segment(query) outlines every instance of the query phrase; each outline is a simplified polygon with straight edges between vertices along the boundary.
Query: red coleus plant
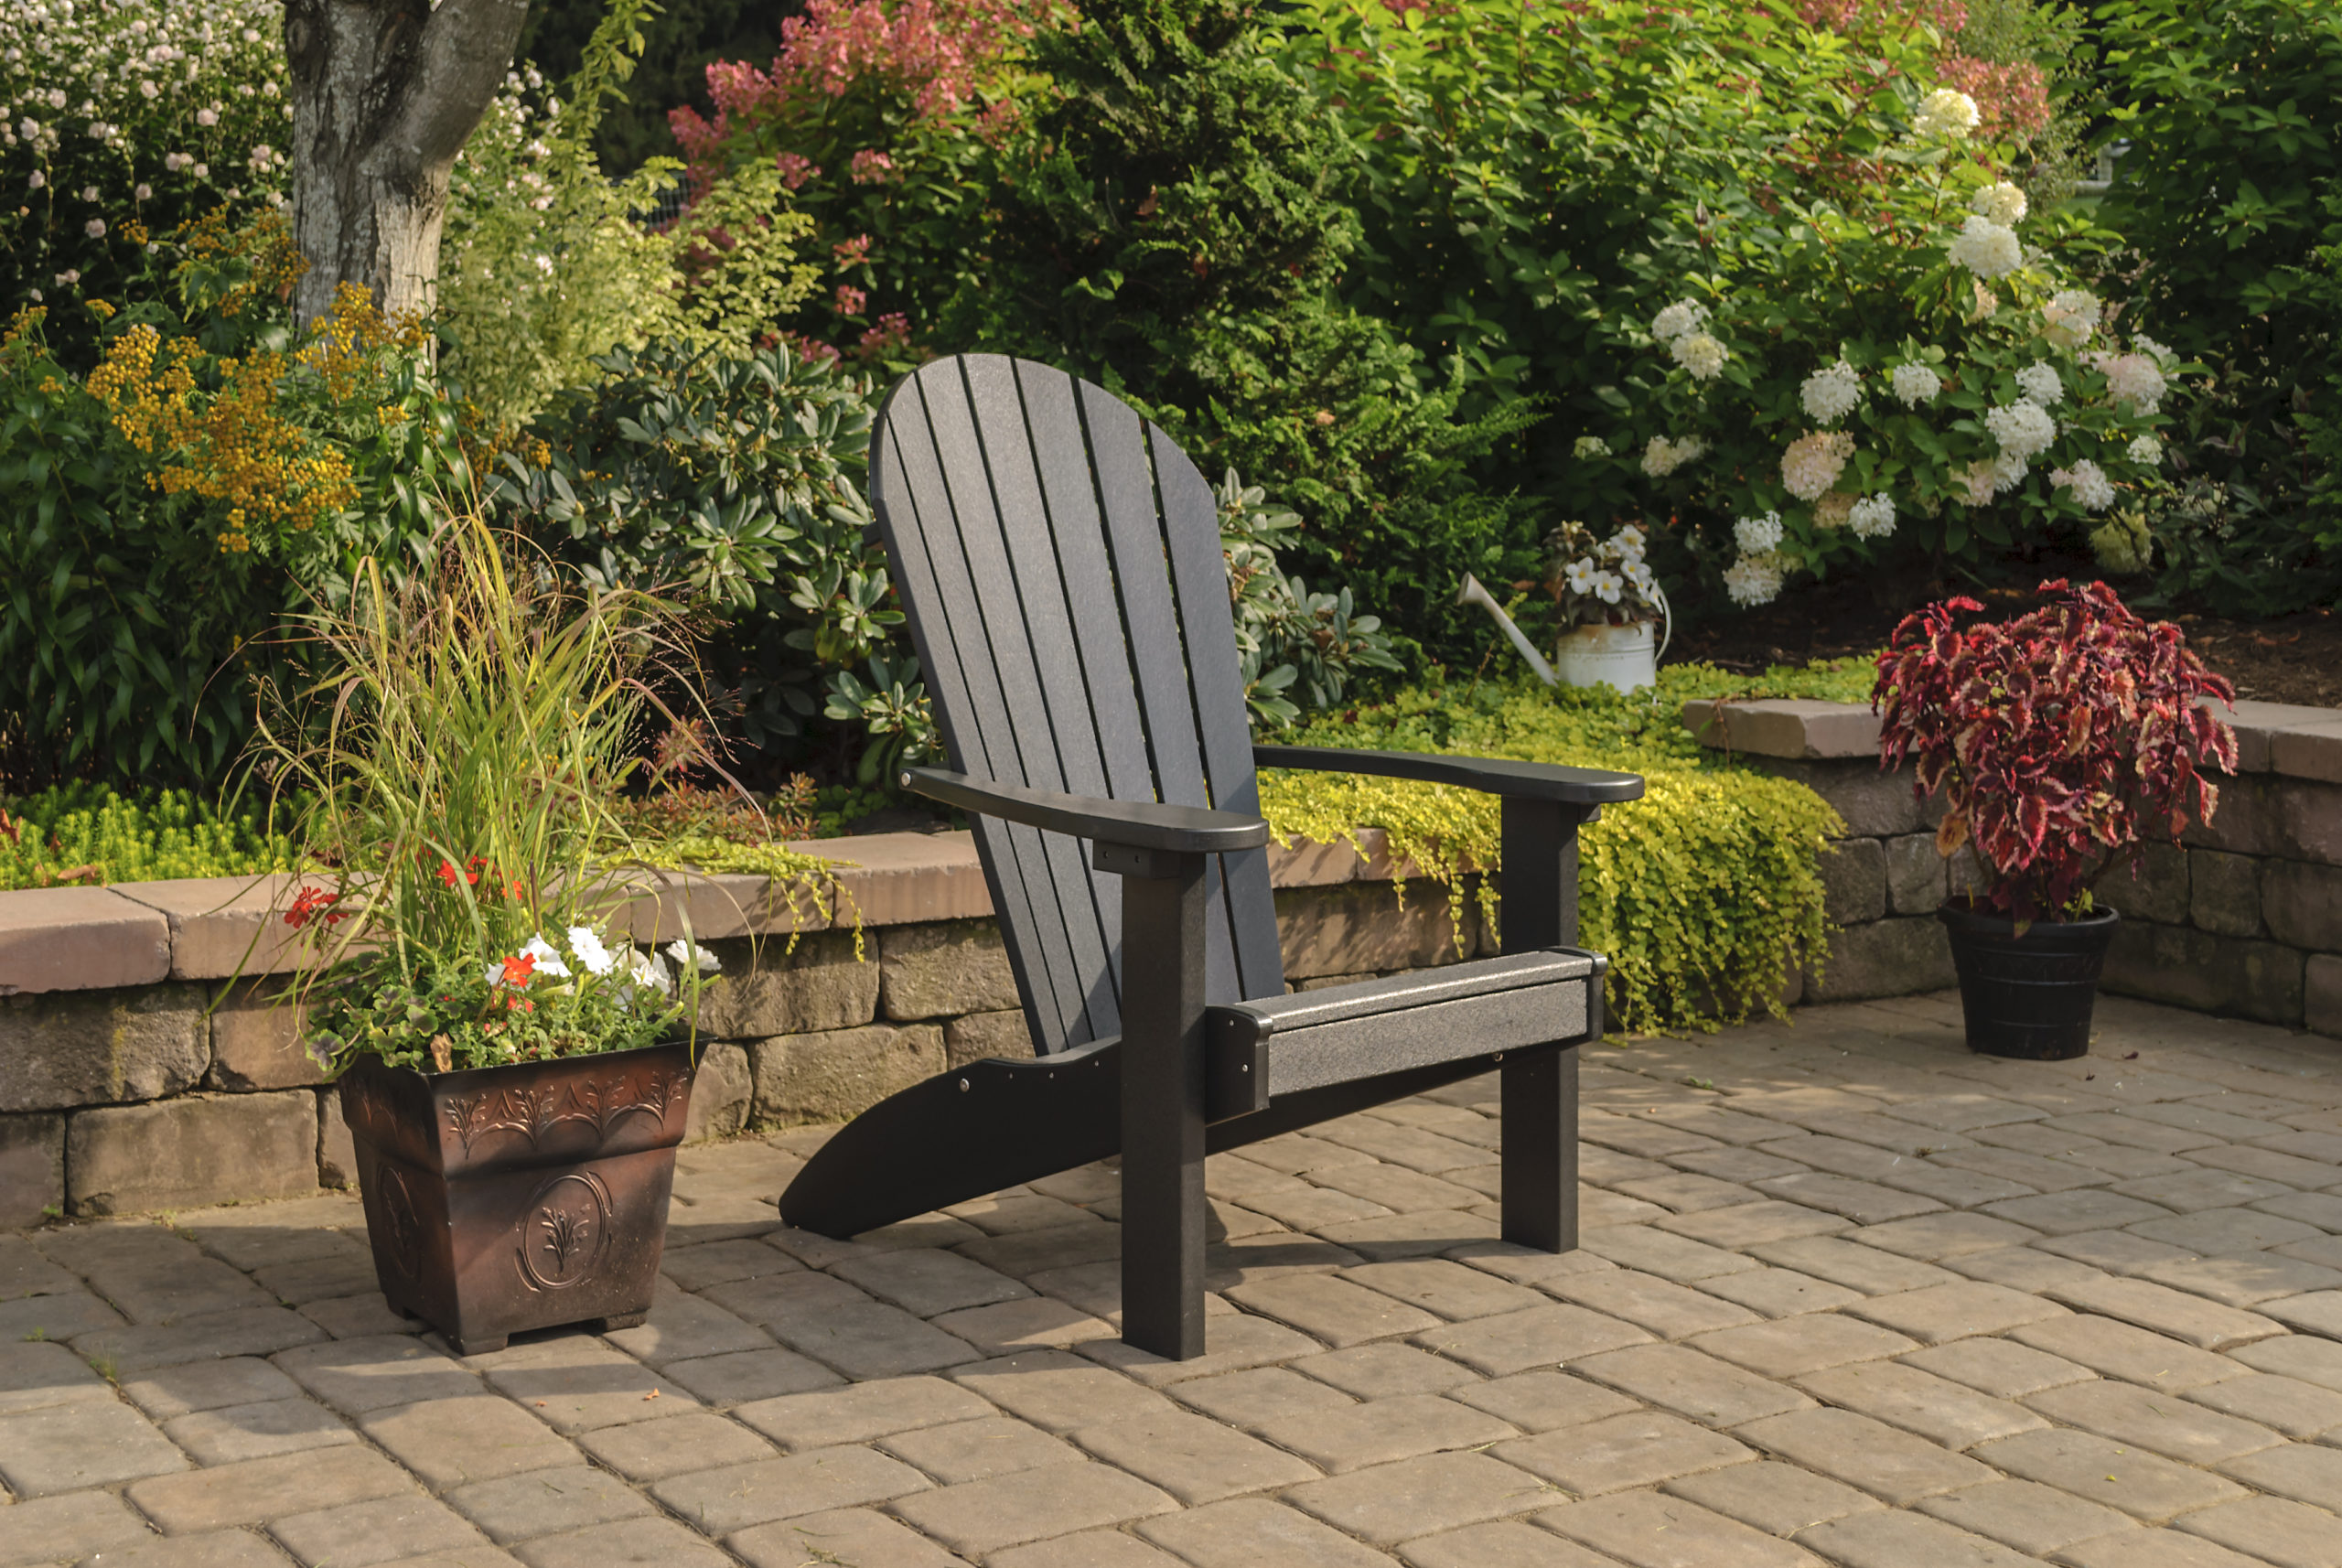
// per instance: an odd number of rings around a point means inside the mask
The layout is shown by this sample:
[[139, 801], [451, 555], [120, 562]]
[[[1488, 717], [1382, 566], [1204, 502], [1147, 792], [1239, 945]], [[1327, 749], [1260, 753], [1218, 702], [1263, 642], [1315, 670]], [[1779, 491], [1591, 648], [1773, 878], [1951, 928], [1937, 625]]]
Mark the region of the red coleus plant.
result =
[[1955, 597], [1905, 618], [1879, 660], [1872, 706], [1882, 715], [1882, 768], [1914, 760], [1916, 793], [1923, 799], [1941, 791], [1949, 803], [1937, 843], [1945, 856], [1970, 843], [1993, 877], [1984, 905], [2020, 922], [2086, 913], [2090, 887], [2112, 868], [2133, 865], [2149, 837], [2179, 838], [2193, 814], [2210, 822], [2219, 792], [2199, 769], [2235, 770], [2235, 735], [2200, 699], [2233, 700], [2233, 687], [2189, 651], [2176, 625], [2142, 621], [2103, 582], [2076, 588], [2061, 578], [2040, 585], [2053, 602], [2009, 621], [1955, 627], [1954, 615], [1983, 609], [1975, 600]]

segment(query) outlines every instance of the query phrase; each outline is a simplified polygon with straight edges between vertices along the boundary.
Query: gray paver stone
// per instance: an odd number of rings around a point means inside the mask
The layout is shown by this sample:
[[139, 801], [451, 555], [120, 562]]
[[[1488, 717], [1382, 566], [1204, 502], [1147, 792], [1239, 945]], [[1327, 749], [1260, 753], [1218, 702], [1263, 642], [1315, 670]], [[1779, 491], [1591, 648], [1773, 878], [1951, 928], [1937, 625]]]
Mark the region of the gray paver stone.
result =
[[1400, 1461], [1305, 1484], [1288, 1490], [1284, 1499], [1341, 1530], [1384, 1545], [1425, 1534], [1531, 1510], [1558, 1496], [1557, 1489], [1523, 1471], [1483, 1454], [1449, 1453]]
[[2279, 1323], [2267, 1316], [2233, 1308], [2144, 1280], [2107, 1278], [2087, 1283], [2052, 1286], [2048, 1292], [2055, 1300], [2079, 1310], [2099, 1314], [2209, 1350], [2218, 1350], [2283, 1332]]
[[14, 1568], [72, 1559], [87, 1553], [107, 1552], [152, 1539], [151, 1528], [117, 1496], [110, 1492], [89, 1490], [24, 1500], [5, 1509], [5, 1529], [0, 1530], [0, 1565]]
[[588, 1466], [539, 1470], [469, 1486], [447, 1493], [446, 1502], [500, 1544], [601, 1524], [650, 1512], [651, 1504], [615, 1477]]
[[867, 1509], [847, 1509], [822, 1512], [736, 1532], [725, 1542], [755, 1568], [808, 1568], [809, 1564], [833, 1563], [857, 1568], [964, 1568], [964, 1560], [947, 1552], [894, 1520]]
[[274, 1359], [276, 1366], [328, 1405], [353, 1416], [392, 1406], [480, 1393], [479, 1378], [455, 1359], [403, 1336], [388, 1336], [341, 1341], [285, 1351]]
[[198, 1360], [244, 1355], [263, 1356], [322, 1340], [326, 1334], [317, 1324], [289, 1309], [263, 1306], [192, 1316], [169, 1325], [102, 1328], [76, 1339], [75, 1349], [93, 1359], [103, 1356], [122, 1373], [138, 1372]]
[[692, 1470], [742, 1464], [778, 1456], [773, 1446], [735, 1422], [706, 1413], [690, 1413], [651, 1422], [608, 1427], [580, 1435], [577, 1444], [596, 1459], [634, 1481], [645, 1482]]
[[2235, 1552], [2219, 1544], [2169, 1529], [2141, 1530], [2077, 1543], [2058, 1553], [2059, 1561], [2075, 1568], [2266, 1568], [2265, 1564]]
[[34, 1295], [0, 1303], [0, 1339], [17, 1341], [31, 1338], [66, 1341], [95, 1331], [120, 1326], [124, 1321], [119, 1314], [88, 1291], [78, 1290]]
[[2342, 1426], [2342, 1393], [2300, 1380], [2270, 1373], [2252, 1372], [2188, 1391], [2186, 1398], [2197, 1404], [2264, 1425], [2294, 1439], [2311, 1439]]
[[1921, 1514], [1895, 1510], [1858, 1516], [1818, 1526], [1802, 1533], [1799, 1538], [1849, 1568], [2039, 1568], [2038, 1560], [1985, 1538]]
[[651, 1367], [663, 1369], [673, 1362], [712, 1356], [772, 1348], [773, 1343], [768, 1336], [711, 1302], [678, 1289], [661, 1288], [657, 1293], [647, 1322], [606, 1335], [607, 1342]]
[[467, 1559], [484, 1558], [489, 1550], [485, 1537], [470, 1523], [440, 1501], [419, 1496], [403, 1496], [291, 1515], [272, 1522], [269, 1530], [306, 1568], [369, 1568], [442, 1552], [457, 1553]]
[[1183, 1568], [1181, 1560], [1131, 1535], [1109, 1529], [1084, 1530], [995, 1552], [985, 1559], [987, 1568]]
[[1636, 1401], [1578, 1378], [1553, 1371], [1538, 1370], [1461, 1385], [1451, 1391], [1448, 1397], [1499, 1417], [1525, 1431], [1538, 1433], [1631, 1412], [1638, 1407]]
[[2174, 1529], [2208, 1540], [2259, 1562], [2288, 1568], [2334, 1568], [2342, 1563], [2342, 1530], [2333, 1514], [2279, 1498], [2261, 1496], [2197, 1511], [2174, 1522]]
[[1786, 1537], [1812, 1525], [1883, 1507], [1865, 1493], [1791, 1465], [1768, 1459], [1670, 1480], [1663, 1490], [1775, 1535]]
[[1580, 1358], [1649, 1340], [1652, 1337], [1632, 1325], [1574, 1305], [1558, 1304], [1427, 1330], [1413, 1337], [1415, 1345], [1458, 1360], [1492, 1378], [1531, 1369], [1561, 1366]]
[[1921, 1511], [1977, 1535], [1985, 1536], [2021, 1552], [2045, 1556], [2073, 1542], [2138, 1529], [2133, 1521], [2119, 1512], [2032, 1481], [1997, 1480], [1920, 1501]]
[[1225, 1423], [1257, 1433], [1272, 1423], [1299, 1422], [1354, 1409], [1358, 1401], [1285, 1367], [1252, 1369], [1171, 1385], [1170, 1393], [1179, 1402]]
[[506, 1399], [477, 1391], [466, 1397], [431, 1400], [370, 1412], [359, 1420], [362, 1432], [435, 1487], [444, 1488], [536, 1469], [572, 1465], [577, 1462], [576, 1447]]
[[1119, 1339], [1095, 1339], [1081, 1344], [1078, 1353], [1147, 1387], [1161, 1388], [1188, 1378], [1286, 1361], [1321, 1350], [1320, 1343], [1291, 1328], [1249, 1315], [1208, 1316], [1206, 1354], [1185, 1361], [1169, 1360], [1133, 1348]]
[[1611, 1562], [1537, 1527], [1516, 1520], [1498, 1520], [1409, 1541], [1400, 1549], [1400, 1557], [1413, 1568], [1614, 1568]]
[[1870, 1244], [1872, 1234], [1866, 1231], [1861, 1242], [1829, 1237], [1808, 1238], [1752, 1248], [1750, 1253], [1770, 1264], [1818, 1278], [1865, 1295], [1896, 1294], [1959, 1281], [1960, 1276], [1926, 1261]]
[[1739, 1435], [1788, 1460], [1873, 1494], [1893, 1506], [1905, 1508], [1918, 1498], [1993, 1479], [1993, 1473], [1983, 1466], [1928, 1441], [1852, 1411], [1821, 1408], [1766, 1418], [1736, 1429]]
[[1389, 1559], [1296, 1510], [1264, 1498], [1239, 1498], [1144, 1520], [1137, 1527], [1142, 1536], [1171, 1549], [1196, 1568], [1252, 1568], [1271, 1563], [1294, 1568], [1388, 1568]]
[[1748, 1462], [1756, 1455], [1742, 1444], [1671, 1415], [1639, 1412], [1498, 1444], [1490, 1452], [1497, 1457], [1558, 1485], [1573, 1495], [1582, 1497], [1658, 1484], [1679, 1476]]
[[122, 1392], [155, 1419], [166, 1420], [199, 1411], [297, 1397], [302, 1389], [268, 1362], [253, 1358], [233, 1358], [162, 1369], [123, 1382]]
[[[689, 1393], [629, 1357], [602, 1345], [589, 1336], [580, 1335], [472, 1359], [485, 1368], [489, 1382], [558, 1431], [571, 1434], [624, 1423], [661, 1419], [697, 1405]], [[526, 1354], [526, 1359], [502, 1360], [517, 1351]]]
[[1875, 1297], [1844, 1309], [1851, 1315], [1866, 1319], [1928, 1345], [1971, 1336], [1995, 1334], [2018, 1325], [2063, 1315], [2063, 1309], [2029, 1294], [2000, 1284], [1973, 1281]]
[[1444, 1392], [1461, 1384], [1477, 1381], [1469, 1370], [1414, 1347], [1384, 1343], [1362, 1346], [1305, 1358], [1292, 1364], [1292, 1369], [1361, 1398], [1370, 1399], [1402, 1394]]
[[1796, 1390], [1689, 1347], [1647, 1344], [1585, 1358], [1574, 1365], [1574, 1371], [1662, 1408], [1715, 1425], [1732, 1426], [1749, 1420], [1806, 1407], [1813, 1402]]
[[2126, 1323], [2094, 1315], [2080, 1315], [2020, 1326], [2009, 1335], [2020, 1343], [2089, 1368], [2105, 1376], [2121, 1378], [2157, 1389], [2184, 1390], [2240, 1374], [2240, 1364], [2229, 1357], [2218, 1355]]
[[103, 1554], [106, 1568], [283, 1568], [284, 1560], [280, 1552], [265, 1540], [245, 1530], [229, 1530], [145, 1541], [123, 1546]]
[[1073, 1440], [1098, 1456], [1155, 1485], [1189, 1507], [1240, 1494], [1313, 1479], [1317, 1472], [1304, 1461], [1199, 1415], [1180, 1412], [1136, 1417], [1074, 1433]]
[[2159, 1263], [2142, 1272], [2142, 1277], [2161, 1284], [2204, 1296], [2231, 1307], [2252, 1309], [2279, 1299], [2342, 1287], [2342, 1273], [2269, 1251], [2253, 1250], [2236, 1254], [2176, 1260]]
[[82, 1359], [62, 1345], [35, 1342], [0, 1345], [0, 1413], [90, 1401], [113, 1403], [113, 1390]]
[[1516, 1437], [1514, 1426], [1486, 1412], [1431, 1394], [1403, 1394], [1372, 1400], [1339, 1410], [1295, 1415], [1266, 1423], [1258, 1429], [1270, 1441], [1336, 1474], [1432, 1452], [1460, 1450]]
[[1632, 1492], [1579, 1502], [1538, 1515], [1537, 1523], [1636, 1568], [1818, 1568], [1818, 1559], [1801, 1548], [1686, 1500], [1648, 1492]]
[[919, 1428], [880, 1440], [877, 1445], [947, 1485], [1056, 1464], [1079, 1462], [1083, 1455], [1065, 1443], [1014, 1418], [994, 1416], [937, 1427]]
[[661, 1369], [664, 1375], [710, 1405], [720, 1407], [841, 1386], [843, 1381], [835, 1372], [793, 1351], [776, 1349], [736, 1352], [671, 1363]]
[[639, 1519], [538, 1539], [520, 1546], [514, 1553], [531, 1568], [732, 1568], [732, 1560], [722, 1552], [671, 1520]]
[[1586, 1251], [1623, 1268], [1635, 1269], [1679, 1283], [1691, 1283], [1716, 1275], [1746, 1271], [1759, 1266], [1755, 1258], [1647, 1226], [1617, 1225], [1585, 1232], [1580, 1246]]
[[2267, 1339], [2239, 1348], [2229, 1354], [2230, 1359], [2259, 1370], [2293, 1377], [2333, 1391], [2342, 1391], [2342, 1344], [2321, 1337], [2294, 1335]]
[[2243, 1496], [2242, 1489], [2218, 1477], [2177, 1464], [2089, 1433], [2055, 1428], [2020, 1434], [1978, 1446], [1973, 1452], [1982, 1460], [2004, 1471], [2121, 1510], [2149, 1523], [2160, 1523], [2182, 1512]]
[[1058, 1465], [897, 1498], [891, 1508], [912, 1525], [962, 1554], [981, 1555], [1027, 1541], [1175, 1510], [1178, 1504], [1155, 1487], [1101, 1464]]
[[2078, 1381], [2098, 1375], [2090, 1369], [2042, 1350], [2004, 1339], [1987, 1338], [1958, 1341], [1907, 1354], [1901, 1362], [2000, 1399], [2014, 1399], [2044, 1389]]
[[165, 1434], [201, 1465], [214, 1465], [357, 1442], [358, 1435], [326, 1408], [308, 1399], [296, 1398], [217, 1408], [174, 1418], [164, 1426]]
[[1814, 1372], [1799, 1380], [1802, 1388], [1836, 1406], [1881, 1421], [1956, 1452], [1983, 1441], [2043, 1426], [2043, 1419], [2019, 1404], [1992, 1397], [1901, 1361], [1864, 1362]]
[[883, 1501], [925, 1488], [929, 1483], [913, 1468], [865, 1446], [811, 1449], [781, 1458], [682, 1474], [655, 1483], [650, 1490], [670, 1509], [707, 1533], [718, 1535], [781, 1519]]
[[2028, 1398], [2027, 1404], [2061, 1423], [2091, 1431], [2183, 1462], [2207, 1466], [2275, 1445], [2283, 1440], [2277, 1433], [2255, 1423], [2219, 1413], [2186, 1400], [2117, 1380], [2100, 1380], [2043, 1391]]
[[17, 1497], [38, 1497], [185, 1470], [188, 1466], [177, 1449], [137, 1412], [122, 1403], [76, 1401], [0, 1414], [0, 1476]]
[[1234, 1286], [1224, 1294], [1238, 1305], [1285, 1323], [1337, 1348], [1438, 1327], [1444, 1321], [1441, 1317], [1348, 1280], [1324, 1275], [1298, 1274]]
[[1692, 1348], [1771, 1378], [1792, 1378], [1830, 1366], [1894, 1356], [1918, 1348], [1911, 1340], [1891, 1331], [1833, 1313], [1817, 1313], [1724, 1329], [1698, 1336], [1690, 1342]]
[[168, 1533], [186, 1533], [239, 1524], [257, 1523], [299, 1512], [414, 1492], [414, 1479], [377, 1454], [359, 1447], [337, 1447], [317, 1452], [282, 1455], [139, 1481], [129, 1487], [129, 1499]]
[[[1674, 1339], [1710, 1330], [1756, 1321], [1758, 1315], [1718, 1296], [1634, 1270], [1617, 1269], [1553, 1282], [1550, 1289], [1564, 1299], [1634, 1324], [1663, 1339]], [[1726, 1283], [1747, 1276], [1727, 1275], [1703, 1283]]]
[[938, 1250], [906, 1249], [850, 1259], [835, 1266], [835, 1273], [881, 1299], [921, 1317], [1024, 1297], [1032, 1294], [1023, 1283], [953, 1252]]
[[2342, 1507], [2342, 1450], [2320, 1444], [2285, 1444], [2228, 1461], [2218, 1468], [2261, 1490], [2332, 1511]]
[[936, 1377], [912, 1377], [857, 1383], [843, 1389], [792, 1395], [736, 1407], [732, 1416], [760, 1431], [791, 1453], [864, 1442], [903, 1431], [981, 1418], [995, 1413], [984, 1401], [956, 1383]]

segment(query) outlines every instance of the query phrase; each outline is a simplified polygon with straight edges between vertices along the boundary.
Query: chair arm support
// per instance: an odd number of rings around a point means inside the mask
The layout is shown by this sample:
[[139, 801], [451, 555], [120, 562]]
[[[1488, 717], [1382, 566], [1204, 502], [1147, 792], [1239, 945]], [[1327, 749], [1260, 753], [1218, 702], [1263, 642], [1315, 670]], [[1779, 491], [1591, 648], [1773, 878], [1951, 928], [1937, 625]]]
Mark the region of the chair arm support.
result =
[[1127, 850], [1185, 854], [1227, 854], [1260, 847], [1268, 842], [1269, 827], [1261, 818], [1240, 813], [1150, 801], [1122, 801], [1066, 794], [981, 779], [941, 769], [910, 767], [899, 776], [903, 788], [969, 811]]
[[1253, 751], [1256, 767], [1355, 773], [1449, 785], [1507, 797], [1589, 806], [1639, 799], [1644, 793], [1644, 779], [1634, 774], [1499, 758], [1476, 758], [1436, 754], [1326, 747], [1255, 745]]

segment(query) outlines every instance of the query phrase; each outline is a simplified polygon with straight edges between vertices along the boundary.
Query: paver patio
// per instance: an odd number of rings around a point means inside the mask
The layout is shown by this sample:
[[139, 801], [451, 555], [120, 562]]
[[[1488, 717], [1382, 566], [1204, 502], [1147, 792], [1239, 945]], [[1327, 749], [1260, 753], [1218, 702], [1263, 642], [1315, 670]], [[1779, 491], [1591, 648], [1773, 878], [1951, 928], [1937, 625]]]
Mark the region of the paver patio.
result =
[[1827, 1561], [1856, 1568], [2342, 1568], [2342, 1068], [2334, 1041], [2108, 998], [2090, 1058], [2034, 1065], [1969, 1055], [1950, 995], [1800, 1010], [1794, 1022], [1585, 1052], [1583, 1250], [1557, 1259], [1496, 1241], [1496, 1084], [1484, 1079], [1214, 1159], [1209, 1354], [1166, 1364], [1116, 1340], [1116, 1179], [1094, 1166], [843, 1243], [781, 1228], [771, 1203], [821, 1129], [682, 1152], [662, 1293], [648, 1325], [604, 1336], [555, 1331], [463, 1360], [366, 1289], [360, 1208], [346, 1195], [0, 1236], [0, 1566], [88, 1562], [112, 1568], [513, 1568], [988, 1564], [994, 1568], [1785, 1568]]

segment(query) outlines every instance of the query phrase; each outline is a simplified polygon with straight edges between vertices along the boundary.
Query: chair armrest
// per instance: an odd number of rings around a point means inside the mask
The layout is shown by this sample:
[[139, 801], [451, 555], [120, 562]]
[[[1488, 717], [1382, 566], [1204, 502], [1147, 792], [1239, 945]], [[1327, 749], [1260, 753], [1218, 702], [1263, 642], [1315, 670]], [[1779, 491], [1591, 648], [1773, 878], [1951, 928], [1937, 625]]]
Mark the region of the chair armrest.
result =
[[1355, 773], [1449, 785], [1507, 797], [1588, 806], [1640, 799], [1646, 785], [1639, 775], [1501, 758], [1473, 758], [1437, 754], [1308, 746], [1255, 745], [1253, 751], [1256, 767]]
[[1059, 793], [985, 780], [941, 769], [911, 767], [899, 775], [903, 788], [962, 809], [1106, 844], [1136, 850], [1176, 854], [1225, 854], [1260, 847], [1268, 842], [1269, 827], [1261, 818], [1240, 813], [1150, 801], [1122, 801]]

